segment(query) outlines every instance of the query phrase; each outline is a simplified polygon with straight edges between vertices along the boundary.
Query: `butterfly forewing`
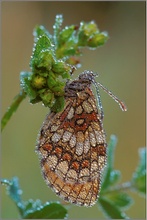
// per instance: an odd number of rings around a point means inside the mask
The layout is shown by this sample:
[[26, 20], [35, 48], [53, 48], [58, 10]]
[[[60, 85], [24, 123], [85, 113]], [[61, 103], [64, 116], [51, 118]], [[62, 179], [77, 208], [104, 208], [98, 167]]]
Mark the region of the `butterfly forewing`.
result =
[[40, 131], [36, 151], [39, 153], [43, 176], [45, 178], [46, 182], [54, 191], [58, 195], [65, 200], [78, 205], [90, 206], [96, 203], [100, 186], [101, 178], [101, 174], [106, 162], [106, 145], [105, 134], [100, 116], [98, 112], [97, 105], [92, 91], [90, 87], [91, 79], [87, 78], [84, 80], [79, 78], [66, 85], [65, 101], [66, 103], [63, 111], [59, 113], [55, 113], [51, 112], [46, 118]]

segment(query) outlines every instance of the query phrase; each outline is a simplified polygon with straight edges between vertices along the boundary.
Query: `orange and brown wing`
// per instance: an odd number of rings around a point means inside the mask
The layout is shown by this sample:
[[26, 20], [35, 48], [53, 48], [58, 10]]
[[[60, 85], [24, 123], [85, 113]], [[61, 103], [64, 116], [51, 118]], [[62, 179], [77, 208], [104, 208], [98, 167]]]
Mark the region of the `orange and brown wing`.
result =
[[105, 166], [106, 158], [106, 142], [101, 120], [98, 113], [94, 96], [91, 90], [88, 87], [83, 91], [78, 92], [76, 97], [66, 97], [66, 104], [63, 112], [57, 113], [50, 113], [47, 117], [41, 129], [38, 141], [37, 150], [38, 154], [39, 152], [43, 175], [47, 183], [55, 192], [58, 195], [65, 200], [78, 205], [92, 206], [96, 202], [101, 179], [101, 172]]

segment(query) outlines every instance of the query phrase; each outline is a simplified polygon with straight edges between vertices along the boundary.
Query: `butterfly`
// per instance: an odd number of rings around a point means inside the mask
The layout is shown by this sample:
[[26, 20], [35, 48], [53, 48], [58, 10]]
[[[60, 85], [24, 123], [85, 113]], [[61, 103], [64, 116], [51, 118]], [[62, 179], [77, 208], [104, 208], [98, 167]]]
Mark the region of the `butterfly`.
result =
[[[126, 107], [123, 102], [122, 102], [108, 90], [95, 80], [96, 74], [91, 71], [85, 71], [80, 74], [78, 78], [72, 81], [67, 82], [65, 89], [65, 105], [64, 110], [58, 113], [52, 112], [48, 114], [39, 132], [36, 150], [39, 156], [42, 173], [47, 185], [62, 199], [76, 205], [89, 207], [94, 205], [98, 199], [101, 183], [101, 175], [106, 164], [107, 156], [107, 150], [106, 135], [103, 126], [103, 112], [98, 87], [102, 88], [121, 106], [122, 110], [126, 111]], [[95, 85], [97, 96], [97, 102], [90, 86]]]

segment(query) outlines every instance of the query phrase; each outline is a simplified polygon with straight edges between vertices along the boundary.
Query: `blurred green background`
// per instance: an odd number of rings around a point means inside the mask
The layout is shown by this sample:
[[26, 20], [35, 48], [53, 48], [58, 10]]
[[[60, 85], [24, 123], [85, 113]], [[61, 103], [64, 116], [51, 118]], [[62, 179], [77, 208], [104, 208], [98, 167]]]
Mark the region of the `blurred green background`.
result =
[[[43, 25], [52, 33], [55, 16], [62, 13], [64, 17], [64, 22], [63, 26], [74, 24], [79, 24], [80, 21], [87, 21], [95, 20], [98, 26], [101, 31], [108, 31], [110, 38], [106, 44], [96, 50], [83, 49], [84, 56], [81, 58], [83, 67], [76, 71], [79, 73], [85, 69], [94, 71], [99, 73], [98, 80], [108, 88], [121, 99], [124, 100], [128, 108], [128, 112], [122, 112], [119, 107], [108, 95], [101, 91], [101, 95], [104, 112], [104, 127], [106, 131], [108, 141], [111, 134], [116, 134], [118, 138], [118, 143], [115, 155], [115, 168], [121, 170], [123, 182], [128, 181], [138, 163], [138, 149], [145, 146], [145, 2], [68, 2], [7, 2], [2, 2], [1, 14], [2, 12], [2, 116], [10, 104], [15, 95], [19, 93], [20, 88], [19, 83], [19, 77], [20, 71], [26, 70], [30, 71], [29, 66], [30, 57], [32, 53], [33, 41], [33, 37], [32, 33], [35, 25]], [[30, 198], [35, 199], [40, 199], [44, 202], [49, 200], [55, 201], [59, 199], [46, 185], [41, 175], [38, 157], [34, 152], [37, 134], [48, 110], [40, 104], [30, 105], [27, 98], [21, 105], [8, 124], [2, 133], [1, 166], [1, 174], [3, 178], [10, 178], [17, 175], [20, 179], [20, 184], [24, 192], [22, 197], [25, 201]], [[72, 206], [69, 210], [69, 218], [84, 218], [96, 219], [104, 217], [97, 205], [91, 208], [87, 208]], [[3, 185], [2, 190], [2, 197], [1, 218], [18, 218], [18, 213], [16, 207], [5, 192], [5, 188]], [[141, 198], [135, 193], [129, 193], [136, 201], [126, 213], [132, 218], [145, 218], [145, 199]]]

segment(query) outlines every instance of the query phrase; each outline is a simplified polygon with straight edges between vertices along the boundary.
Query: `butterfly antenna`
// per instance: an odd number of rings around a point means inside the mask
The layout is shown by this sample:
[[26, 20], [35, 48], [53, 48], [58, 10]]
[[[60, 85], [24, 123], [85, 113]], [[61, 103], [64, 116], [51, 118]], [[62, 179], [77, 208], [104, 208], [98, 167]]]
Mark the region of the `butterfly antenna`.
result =
[[99, 82], [95, 82], [95, 87], [97, 83], [97, 87], [96, 88], [99, 86], [100, 87], [111, 97], [117, 102], [122, 110], [123, 111], [127, 111], [127, 108], [125, 104], [120, 100], [110, 91], [106, 88], [100, 83]]

